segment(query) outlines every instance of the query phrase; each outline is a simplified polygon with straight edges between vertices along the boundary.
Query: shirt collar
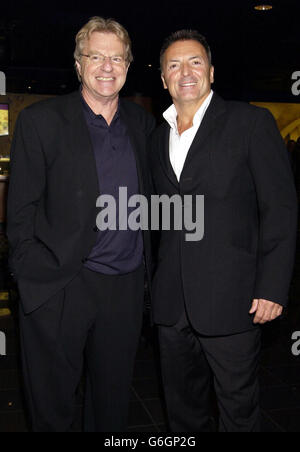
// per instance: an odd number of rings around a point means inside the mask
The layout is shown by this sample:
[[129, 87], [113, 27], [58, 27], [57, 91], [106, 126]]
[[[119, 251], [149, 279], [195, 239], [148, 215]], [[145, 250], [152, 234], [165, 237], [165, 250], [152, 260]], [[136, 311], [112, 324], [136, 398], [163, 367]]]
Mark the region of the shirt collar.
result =
[[[82, 86], [80, 86], [80, 89], [79, 89], [81, 101], [84, 111], [88, 116], [88, 117], [91, 121], [103, 118], [104, 119], [102, 115], [100, 114], [98, 115], [94, 113], [94, 112], [87, 103], [84, 98], [82, 94]], [[120, 98], [118, 101], [118, 107], [112, 122], [119, 118], [120, 114]]]
[[[211, 89], [211, 91], [209, 95], [197, 111], [194, 116], [193, 121], [193, 126], [197, 125], [199, 126], [208, 107], [212, 99], [214, 93]], [[176, 108], [174, 104], [172, 104], [163, 114], [164, 119], [168, 122], [171, 128], [178, 132], [177, 123], [177, 112]]]

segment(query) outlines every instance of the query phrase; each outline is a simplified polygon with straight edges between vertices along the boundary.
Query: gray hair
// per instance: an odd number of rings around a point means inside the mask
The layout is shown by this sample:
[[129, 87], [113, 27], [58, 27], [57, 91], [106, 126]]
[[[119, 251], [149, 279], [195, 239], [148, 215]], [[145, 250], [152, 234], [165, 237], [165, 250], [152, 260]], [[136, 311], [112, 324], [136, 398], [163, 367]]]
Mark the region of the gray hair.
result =
[[123, 26], [112, 18], [106, 19], [96, 16], [90, 19], [80, 30], [77, 34], [75, 39], [76, 43], [74, 54], [75, 62], [75, 66], [79, 80], [81, 81], [81, 78], [76, 66], [76, 62], [81, 63], [81, 55], [83, 51], [83, 48], [86, 42], [90, 37], [93, 32], [110, 33], [114, 34], [124, 43], [125, 47], [125, 59], [128, 66], [133, 61], [133, 57], [131, 47], [131, 40], [127, 31]]

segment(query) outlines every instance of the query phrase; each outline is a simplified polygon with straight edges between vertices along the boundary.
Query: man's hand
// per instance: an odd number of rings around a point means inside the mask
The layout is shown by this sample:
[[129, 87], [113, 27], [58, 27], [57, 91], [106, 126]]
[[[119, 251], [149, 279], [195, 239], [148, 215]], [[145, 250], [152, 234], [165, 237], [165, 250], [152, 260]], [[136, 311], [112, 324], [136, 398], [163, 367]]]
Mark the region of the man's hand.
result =
[[261, 299], [254, 299], [252, 305], [251, 309], [248, 314], [252, 314], [256, 313], [254, 318], [253, 323], [258, 324], [256, 323], [263, 324], [274, 320], [282, 314], [283, 308], [280, 304], [272, 302], [267, 300]]

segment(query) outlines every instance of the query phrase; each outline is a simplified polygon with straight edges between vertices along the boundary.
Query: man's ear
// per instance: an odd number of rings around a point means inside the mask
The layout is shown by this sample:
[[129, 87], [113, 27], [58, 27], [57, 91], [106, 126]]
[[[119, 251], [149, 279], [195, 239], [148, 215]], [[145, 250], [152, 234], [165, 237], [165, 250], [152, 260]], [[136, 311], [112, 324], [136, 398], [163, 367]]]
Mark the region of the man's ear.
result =
[[163, 74], [162, 72], [161, 77], [163, 84], [164, 89], [168, 89], [167, 85], [165, 81], [165, 79]]
[[79, 62], [77, 61], [76, 60], [75, 64], [77, 72], [81, 78], [81, 66]]
[[211, 66], [210, 71], [210, 81], [212, 85], [214, 82], [214, 66]]

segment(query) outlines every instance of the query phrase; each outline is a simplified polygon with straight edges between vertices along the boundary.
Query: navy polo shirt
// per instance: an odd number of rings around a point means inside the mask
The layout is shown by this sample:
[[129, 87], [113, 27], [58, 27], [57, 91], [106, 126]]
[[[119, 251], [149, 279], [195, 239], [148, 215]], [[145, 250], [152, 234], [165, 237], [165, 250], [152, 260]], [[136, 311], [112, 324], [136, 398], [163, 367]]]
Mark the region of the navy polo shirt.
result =
[[[81, 96], [84, 114], [90, 134], [94, 152], [97, 171], [100, 195], [111, 195], [115, 199], [117, 209], [116, 214], [116, 230], [97, 231], [97, 237], [95, 245], [87, 259], [84, 265], [91, 270], [108, 275], [115, 275], [128, 273], [134, 271], [143, 263], [143, 244], [142, 231], [122, 230], [118, 230], [119, 206], [119, 187], [127, 187], [128, 199], [133, 195], [139, 194], [139, 187], [135, 156], [128, 134], [126, 126], [120, 117], [120, 105], [110, 125], [109, 126], [102, 115], [96, 115]], [[128, 216], [137, 208], [127, 208]]]

